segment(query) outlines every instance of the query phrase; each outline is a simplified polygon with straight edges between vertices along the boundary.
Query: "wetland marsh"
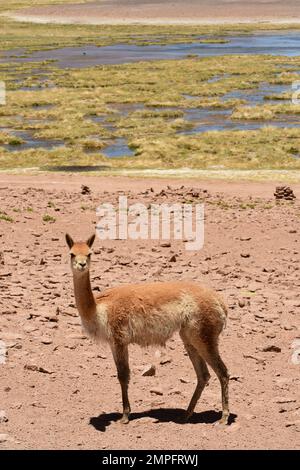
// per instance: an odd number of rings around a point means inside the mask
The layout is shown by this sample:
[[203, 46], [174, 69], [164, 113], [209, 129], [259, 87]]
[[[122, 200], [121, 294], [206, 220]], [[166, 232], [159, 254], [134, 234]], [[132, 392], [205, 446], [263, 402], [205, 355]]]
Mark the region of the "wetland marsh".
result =
[[[95, 166], [112, 170], [171, 169], [188, 168], [193, 169], [272, 170], [296, 170], [300, 168], [300, 105], [292, 101], [293, 92], [292, 85], [300, 79], [300, 33], [297, 26], [271, 31], [268, 25], [251, 26], [138, 26], [90, 26], [46, 25], [17, 23], [1, 18], [7, 34], [2, 30], [2, 52], [0, 56], [0, 79], [6, 83], [6, 105], [0, 106], [0, 169], [84, 166]], [[36, 32], [34, 41], [29, 35]]]

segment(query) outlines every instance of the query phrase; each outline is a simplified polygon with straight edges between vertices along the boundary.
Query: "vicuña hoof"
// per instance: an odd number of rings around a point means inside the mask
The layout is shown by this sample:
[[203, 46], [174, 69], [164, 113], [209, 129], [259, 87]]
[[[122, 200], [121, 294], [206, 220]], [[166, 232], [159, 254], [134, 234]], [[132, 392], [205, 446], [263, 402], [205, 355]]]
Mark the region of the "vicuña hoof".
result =
[[120, 423], [123, 424], [128, 424], [129, 422], [129, 417], [127, 416], [122, 416], [121, 420], [120, 418]]
[[226, 416], [222, 416], [222, 417], [218, 422], [217, 420], [216, 425], [221, 426], [219, 425], [224, 426], [228, 425], [228, 421], [229, 417], [227, 414]]
[[183, 423], [187, 423], [190, 419], [193, 414], [193, 412], [186, 411], [183, 417], [182, 421]]

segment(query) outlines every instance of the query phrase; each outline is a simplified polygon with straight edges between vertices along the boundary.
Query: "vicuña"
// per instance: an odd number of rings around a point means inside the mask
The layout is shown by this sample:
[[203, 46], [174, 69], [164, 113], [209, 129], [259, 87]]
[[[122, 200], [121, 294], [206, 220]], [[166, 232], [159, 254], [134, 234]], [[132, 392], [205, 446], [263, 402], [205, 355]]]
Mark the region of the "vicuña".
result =
[[91, 248], [95, 239], [94, 234], [85, 242], [75, 242], [67, 233], [66, 238], [70, 251], [76, 303], [81, 319], [83, 327], [92, 338], [108, 342], [112, 351], [122, 392], [123, 412], [121, 423], [129, 423], [130, 406], [128, 395], [128, 387], [130, 376], [128, 353], [128, 344], [136, 344], [143, 346], [158, 345], [162, 346], [178, 331], [197, 375], [197, 384], [187, 410], [186, 420], [192, 415], [198, 400], [210, 376], [207, 364], [214, 370], [221, 384], [222, 398], [222, 423], [227, 423], [229, 415], [228, 394], [229, 375], [226, 367], [220, 356], [218, 348], [218, 338], [226, 323], [227, 311], [225, 304], [216, 292], [196, 283], [190, 282], [160, 282], [133, 284], [107, 289], [95, 298], [92, 292], [89, 272], [90, 268]]

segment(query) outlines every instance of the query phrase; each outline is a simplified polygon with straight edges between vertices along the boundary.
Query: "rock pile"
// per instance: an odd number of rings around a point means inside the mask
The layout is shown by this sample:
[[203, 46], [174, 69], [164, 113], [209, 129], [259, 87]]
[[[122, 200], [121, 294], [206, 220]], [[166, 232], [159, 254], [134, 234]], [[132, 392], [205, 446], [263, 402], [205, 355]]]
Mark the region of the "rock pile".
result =
[[290, 187], [286, 186], [277, 186], [274, 195], [277, 200], [281, 199], [288, 200], [294, 200], [296, 197], [293, 192], [293, 191]]
[[81, 194], [85, 195], [87, 194], [91, 194], [91, 191], [89, 187], [85, 185], [82, 185], [81, 188]]

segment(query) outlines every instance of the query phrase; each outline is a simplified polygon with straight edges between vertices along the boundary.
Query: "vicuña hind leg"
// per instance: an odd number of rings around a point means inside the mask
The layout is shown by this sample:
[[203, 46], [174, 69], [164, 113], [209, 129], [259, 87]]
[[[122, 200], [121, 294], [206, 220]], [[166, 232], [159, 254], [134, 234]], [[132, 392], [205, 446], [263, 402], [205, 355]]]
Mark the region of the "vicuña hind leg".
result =
[[213, 344], [208, 345], [200, 341], [193, 341], [193, 344], [201, 355], [212, 368], [216, 374], [219, 380], [221, 385], [222, 399], [222, 417], [219, 423], [222, 424], [228, 424], [229, 412], [229, 393], [228, 389], [229, 381], [229, 374], [227, 369], [219, 354], [218, 346], [215, 340]]
[[118, 380], [119, 380], [121, 387], [122, 395], [123, 411], [123, 415], [120, 421], [123, 424], [129, 424], [129, 415], [131, 410], [129, 401], [128, 396], [128, 388], [130, 377], [130, 373], [128, 355], [128, 347], [121, 345], [113, 345], [112, 350], [114, 359], [117, 369]]
[[192, 416], [193, 412], [205, 386], [209, 380], [210, 376], [206, 363], [198, 353], [197, 349], [193, 345], [189, 343], [188, 339], [185, 337], [184, 333], [180, 333], [182, 339], [186, 350], [189, 356], [195, 370], [197, 377], [197, 384], [194, 392], [186, 412], [186, 421]]

